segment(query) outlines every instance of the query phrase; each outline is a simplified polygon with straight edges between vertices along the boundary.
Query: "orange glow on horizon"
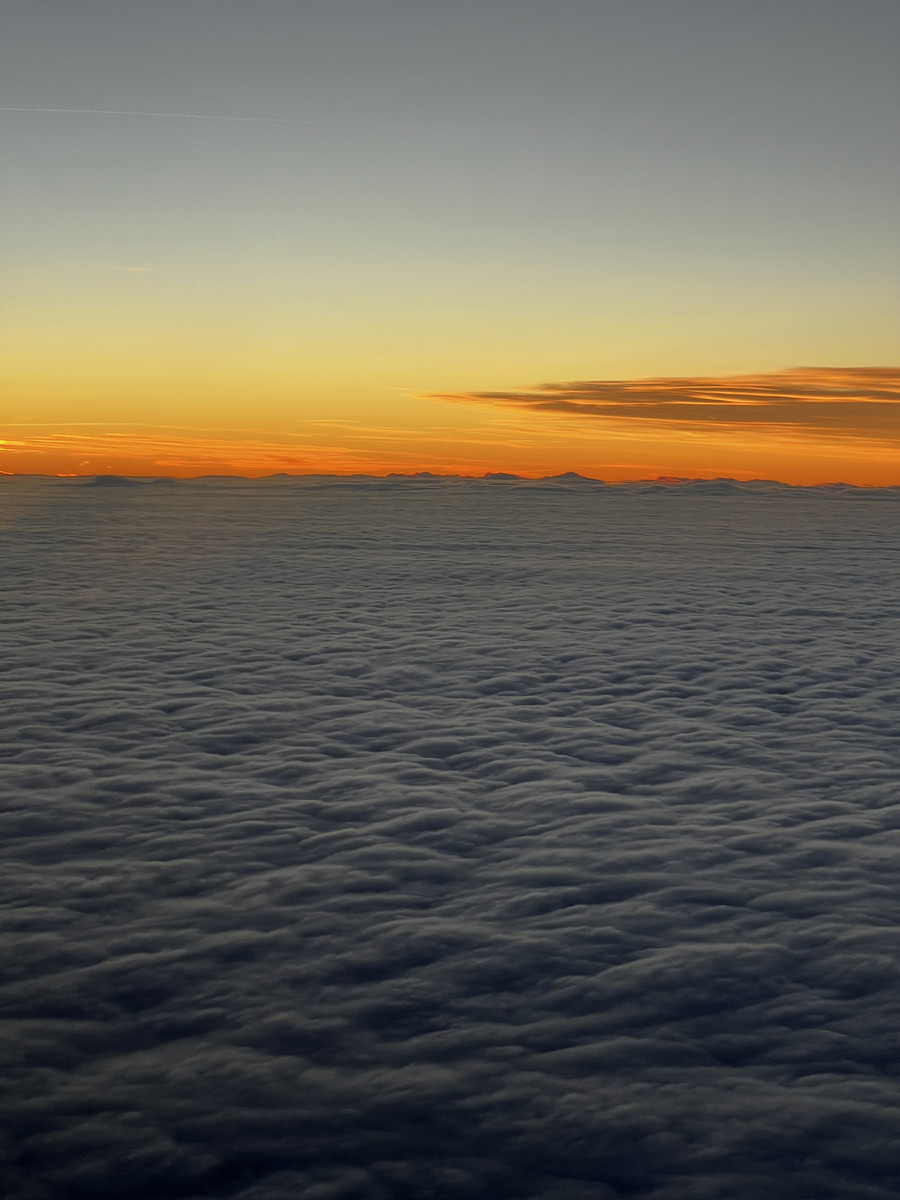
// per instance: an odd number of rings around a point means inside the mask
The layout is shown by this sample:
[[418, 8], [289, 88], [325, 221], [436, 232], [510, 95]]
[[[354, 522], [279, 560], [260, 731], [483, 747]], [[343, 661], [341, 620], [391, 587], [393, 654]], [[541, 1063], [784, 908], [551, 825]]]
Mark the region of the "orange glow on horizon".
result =
[[94, 437], [50, 436], [21, 439], [16, 447], [0, 446], [6, 475], [37, 474], [73, 477], [107, 474], [188, 478], [206, 475], [261, 477], [277, 473], [385, 476], [390, 473], [412, 474], [423, 470], [441, 475], [478, 476], [496, 470], [531, 478], [572, 471], [613, 482], [664, 476], [675, 478], [762, 478], [803, 485], [843, 482], [863, 486], [900, 486], [897, 456], [875, 446], [858, 446], [849, 454], [845, 448], [776, 447], [761, 441], [737, 447], [732, 454], [721, 454], [721, 447], [701, 443], [665, 448], [635, 445], [609, 438], [607, 447], [621, 452], [613, 462], [588, 449], [562, 454], [551, 444], [543, 453], [516, 451], [508, 446], [464, 456], [410, 448], [392, 452], [337, 447], [316, 448], [263, 442], [160, 438], [100, 433]]
[[843, 482], [864, 486], [900, 486], [900, 368], [809, 368], [757, 375], [556, 383], [525, 391], [460, 393], [418, 399], [416, 408], [393, 414], [394, 424], [330, 417], [295, 421], [291, 432], [213, 431], [136, 422], [24, 425], [8, 428], [0, 444], [0, 466], [4, 473], [73, 476], [105, 474], [186, 478], [210, 474], [257, 477], [278, 473], [384, 475], [392, 472], [479, 476], [496, 470], [533, 478], [570, 471], [611, 482], [660, 476], [762, 478], [803, 485]]

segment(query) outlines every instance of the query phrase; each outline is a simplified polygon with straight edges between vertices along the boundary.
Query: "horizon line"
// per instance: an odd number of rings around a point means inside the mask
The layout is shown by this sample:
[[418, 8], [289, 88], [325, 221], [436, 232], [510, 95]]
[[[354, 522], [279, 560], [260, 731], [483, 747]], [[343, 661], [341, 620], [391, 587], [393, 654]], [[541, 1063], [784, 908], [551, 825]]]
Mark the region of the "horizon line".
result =
[[808, 484], [791, 483], [783, 480], [753, 476], [742, 478], [731, 476], [677, 476], [669, 475], [643, 476], [626, 479], [608, 480], [571, 471], [560, 472], [552, 475], [532, 476], [503, 471], [486, 472], [479, 474], [442, 473], [425, 470], [414, 472], [391, 471], [380, 474], [361, 472], [273, 472], [263, 475], [245, 475], [219, 472], [191, 475], [140, 475], [108, 472], [68, 473], [16, 472], [0, 470], [0, 478], [27, 479], [105, 481], [109, 483], [189, 482], [203, 480], [236, 480], [248, 482], [262, 482], [270, 480], [338, 479], [383, 481], [388, 480], [428, 481], [457, 480], [468, 482], [516, 483], [579, 482], [614, 488], [638, 484], [650, 484], [674, 488], [691, 484], [773, 485], [793, 490], [844, 488], [860, 491], [900, 490], [900, 482], [893, 484], [856, 484], [837, 479]]

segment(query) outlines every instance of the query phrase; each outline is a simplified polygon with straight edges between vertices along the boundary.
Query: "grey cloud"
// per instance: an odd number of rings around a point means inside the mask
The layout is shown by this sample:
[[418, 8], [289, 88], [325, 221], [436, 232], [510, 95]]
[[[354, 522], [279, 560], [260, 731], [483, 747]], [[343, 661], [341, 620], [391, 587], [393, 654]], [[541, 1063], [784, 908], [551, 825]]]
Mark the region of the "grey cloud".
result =
[[897, 1196], [900, 911], [895, 883], [900, 850], [897, 490], [675, 484], [596, 487], [587, 481], [410, 479], [202, 481], [171, 489], [97, 489], [42, 479], [0, 481], [18, 516], [0, 534], [4, 609], [2, 887], [2, 1183], [11, 1200], [122, 1198], [539, 1200], [889, 1198]]

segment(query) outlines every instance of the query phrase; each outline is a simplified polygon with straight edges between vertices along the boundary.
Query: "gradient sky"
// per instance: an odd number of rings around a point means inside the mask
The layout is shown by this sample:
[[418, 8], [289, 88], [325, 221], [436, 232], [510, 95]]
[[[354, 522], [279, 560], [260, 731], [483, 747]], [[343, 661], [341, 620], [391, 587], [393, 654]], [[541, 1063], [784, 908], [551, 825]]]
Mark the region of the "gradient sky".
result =
[[[569, 469], [610, 479], [666, 474], [772, 476], [796, 482], [900, 483], [900, 369], [878, 375], [881, 400], [872, 400], [870, 370], [900, 363], [900, 158], [898, 140], [900, 9], [895, 0], [556, 0], [457, 0], [452, 5], [408, 0], [154, 0], [5, 0], [2, 11], [2, 388], [0, 463], [2, 470], [166, 474], [419, 470], [540, 474]], [[641, 415], [584, 408], [584, 387], [691, 391], [722, 375], [733, 389], [802, 366], [806, 400], [797, 403], [786, 375], [784, 400], [753, 425], [670, 409]], [[520, 399], [541, 391], [580, 400], [568, 409]]]

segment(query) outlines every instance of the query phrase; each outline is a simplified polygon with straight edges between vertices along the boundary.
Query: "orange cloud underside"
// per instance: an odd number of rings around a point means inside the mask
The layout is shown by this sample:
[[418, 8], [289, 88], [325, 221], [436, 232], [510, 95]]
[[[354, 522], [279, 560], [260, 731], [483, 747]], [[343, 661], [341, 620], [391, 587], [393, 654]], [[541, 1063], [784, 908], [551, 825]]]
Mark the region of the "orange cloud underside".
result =
[[0, 431], [0, 470], [17, 473], [170, 475], [180, 477], [210, 474], [259, 476], [274, 473], [381, 473], [426, 470], [451, 474], [477, 474], [498, 470], [537, 476], [571, 470], [612, 481], [660, 474], [703, 477], [772, 478], [803, 485], [835, 481], [879, 486], [900, 484], [900, 368], [827, 368], [721, 378], [692, 378], [554, 383], [526, 391], [457, 393], [431, 399], [477, 406], [470, 426], [432, 424], [420, 429], [363, 424], [350, 420], [307, 420], [295, 434], [213, 435], [201, 430], [124, 426], [22, 426]]

